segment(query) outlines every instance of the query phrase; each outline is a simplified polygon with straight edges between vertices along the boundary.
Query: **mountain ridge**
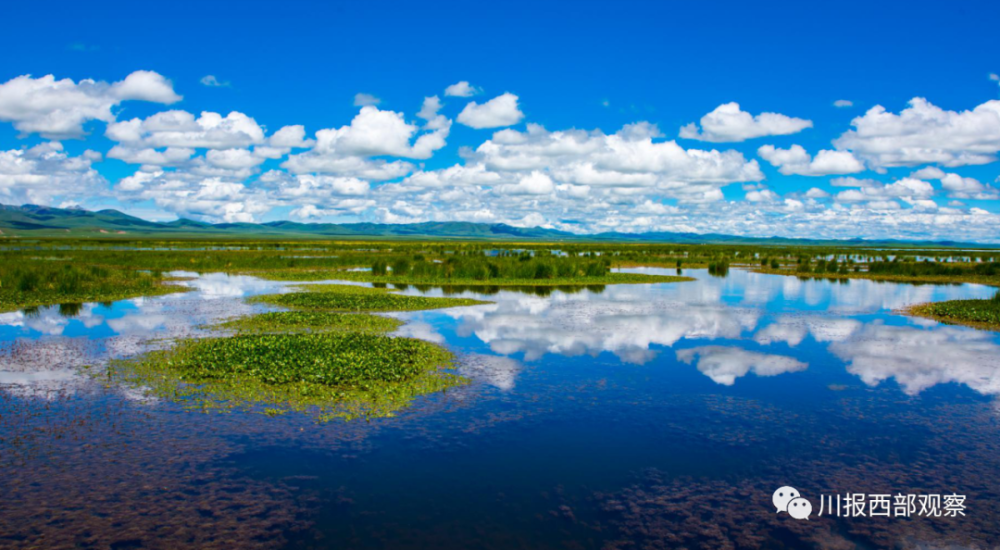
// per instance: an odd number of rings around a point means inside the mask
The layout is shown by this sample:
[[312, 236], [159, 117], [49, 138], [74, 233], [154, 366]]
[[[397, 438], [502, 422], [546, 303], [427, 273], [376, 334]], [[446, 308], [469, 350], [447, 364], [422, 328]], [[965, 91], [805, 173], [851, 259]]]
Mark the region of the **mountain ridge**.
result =
[[29, 204], [18, 206], [0, 204], [0, 238], [25, 237], [101, 237], [126, 235], [131, 237], [226, 238], [404, 238], [597, 242], [635, 242], [691, 244], [786, 244], [809, 245], [836, 244], [854, 246], [889, 246], [982, 247], [994, 248], [1000, 246], [967, 242], [893, 239], [867, 240], [798, 239], [783, 237], [753, 237], [711, 233], [670, 232], [577, 234], [566, 231], [536, 227], [523, 228], [501, 223], [492, 224], [468, 222], [424, 222], [408, 224], [383, 224], [367, 222], [345, 223], [308, 223], [283, 220], [260, 223], [237, 222], [215, 224], [182, 218], [168, 222], [153, 222], [113, 209], [92, 211], [77, 207], [61, 208]]

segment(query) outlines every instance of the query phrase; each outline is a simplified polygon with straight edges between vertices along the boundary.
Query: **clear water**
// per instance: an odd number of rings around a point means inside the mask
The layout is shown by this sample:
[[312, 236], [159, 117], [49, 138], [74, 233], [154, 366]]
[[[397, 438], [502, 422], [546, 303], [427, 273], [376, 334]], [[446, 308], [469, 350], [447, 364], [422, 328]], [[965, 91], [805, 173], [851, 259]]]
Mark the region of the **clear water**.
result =
[[[688, 269], [698, 281], [678, 284], [623, 285], [570, 292], [461, 293], [495, 302], [484, 306], [399, 314], [407, 322], [398, 333], [442, 343], [459, 355], [458, 370], [474, 383], [418, 402], [393, 419], [317, 425], [305, 417], [191, 412], [103, 382], [78, 367], [168, 344], [170, 338], [208, 334], [202, 325], [255, 311], [242, 297], [286, 289], [286, 284], [215, 274], [189, 281], [195, 292], [84, 307], [76, 312], [50, 308], [0, 316], [0, 546], [370, 548], [993, 548], [1000, 540], [1000, 430], [996, 397], [1000, 392], [1000, 335], [895, 314], [913, 303], [993, 295], [994, 289], [976, 285], [906, 285], [862, 281], [809, 281], [731, 270], [725, 279]], [[820, 494], [868, 493], [965, 494], [966, 517], [794, 519], [774, 512], [771, 493], [782, 485], [794, 486], [818, 508]], [[444, 295], [448, 289], [408, 289], [402, 292]]]

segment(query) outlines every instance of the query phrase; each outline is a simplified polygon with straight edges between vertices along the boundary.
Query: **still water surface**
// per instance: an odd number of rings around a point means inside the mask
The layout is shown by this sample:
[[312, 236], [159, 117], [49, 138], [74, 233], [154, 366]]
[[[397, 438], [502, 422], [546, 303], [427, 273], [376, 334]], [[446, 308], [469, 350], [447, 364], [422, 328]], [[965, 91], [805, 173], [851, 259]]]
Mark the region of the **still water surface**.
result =
[[[395, 418], [317, 425], [305, 417], [191, 412], [90, 375], [108, 357], [126, 357], [181, 337], [212, 334], [201, 327], [223, 318], [262, 310], [242, 302], [245, 296], [287, 290], [287, 284], [211, 273], [187, 282], [194, 292], [71, 308], [0, 314], [0, 547], [107, 547], [488, 548], [991, 548], [1000, 543], [1000, 406], [1000, 335], [901, 316], [894, 311], [919, 302], [991, 296], [994, 289], [976, 285], [920, 286], [862, 281], [811, 281], [732, 270], [725, 279], [688, 269], [697, 281], [677, 284], [621, 285], [542, 295], [527, 291], [461, 292], [494, 304], [397, 315], [407, 321], [398, 333], [440, 343], [455, 352], [471, 385], [419, 401]], [[818, 517], [820, 494], [965, 494], [965, 517]], [[780, 485], [794, 486], [813, 503], [814, 517], [802, 522], [775, 512], [770, 495]], [[447, 289], [409, 289], [404, 293], [442, 295]]]

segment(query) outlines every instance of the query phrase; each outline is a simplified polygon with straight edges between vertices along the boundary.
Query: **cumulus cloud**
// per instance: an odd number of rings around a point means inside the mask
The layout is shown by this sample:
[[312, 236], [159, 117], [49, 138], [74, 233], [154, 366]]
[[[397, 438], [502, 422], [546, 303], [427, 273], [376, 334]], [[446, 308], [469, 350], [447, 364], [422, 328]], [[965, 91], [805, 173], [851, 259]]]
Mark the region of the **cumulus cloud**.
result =
[[287, 149], [312, 147], [315, 143], [312, 139], [306, 139], [306, 134], [304, 126], [300, 125], [290, 125], [283, 127], [273, 134], [268, 139], [268, 143], [271, 147]]
[[178, 215], [211, 221], [240, 222], [254, 222], [257, 217], [273, 208], [274, 204], [262, 191], [249, 188], [242, 183], [218, 177], [199, 177], [193, 174], [158, 171], [154, 172], [140, 172], [122, 179], [116, 187], [119, 198], [128, 201], [152, 201], [160, 208]]
[[157, 73], [150, 71], [135, 71], [119, 82], [111, 83], [86, 79], [76, 82], [70, 79], [56, 80], [52, 74], [35, 79], [28, 75], [16, 77], [0, 85], [0, 120], [12, 123], [17, 130], [25, 134], [37, 133], [49, 139], [78, 138], [84, 135], [84, 124], [92, 120], [97, 120], [110, 123], [116, 119], [111, 109], [123, 101], [134, 100], [168, 104], [174, 103], [183, 98], [174, 92], [171, 82]]
[[[852, 180], [860, 187], [839, 192], [834, 198], [837, 202], [848, 202], [881, 201], [881, 207], [889, 206], [891, 201], [898, 198], [911, 202], [929, 199], [934, 195], [935, 191], [932, 185], [925, 181], [913, 178], [904, 178], [889, 184], [885, 184], [872, 180]], [[837, 182], [837, 186], [847, 186], [852, 179], [845, 179]], [[934, 203], [920, 203], [926, 206], [930, 206]]]
[[739, 142], [758, 137], [793, 134], [812, 127], [813, 123], [809, 120], [790, 117], [779, 113], [762, 113], [756, 116], [741, 110], [738, 103], [733, 102], [721, 105], [700, 119], [700, 128], [697, 123], [690, 123], [680, 129], [680, 138], [712, 142]]
[[938, 164], [951, 167], [984, 164], [994, 161], [1000, 148], [1000, 100], [987, 101], [970, 111], [952, 111], [942, 109], [919, 97], [911, 100], [908, 107], [898, 114], [891, 113], [881, 106], [876, 106], [851, 122], [854, 129], [847, 131], [833, 142], [838, 149], [853, 151], [855, 155], [876, 167], [916, 166], [922, 164]]
[[473, 86], [467, 81], [461, 81], [452, 85], [451, 85], [446, 88], [444, 93], [446, 96], [459, 97], [470, 97], [480, 93], [483, 91], [477, 87]]
[[505, 194], [516, 195], [544, 195], [551, 194], [555, 188], [555, 184], [551, 178], [545, 174], [537, 171], [524, 176], [515, 184], [506, 184], [497, 187], [498, 192]]
[[264, 132], [254, 119], [240, 112], [232, 112], [224, 117], [218, 113], [204, 112], [198, 117], [186, 111], [173, 110], [157, 113], [145, 119], [134, 118], [129, 120], [109, 124], [105, 134], [108, 138], [132, 148], [147, 148], [170, 147], [222, 149], [241, 148], [264, 142]]
[[834, 101], [833, 106], [840, 108], [848, 108], [854, 105], [852, 101], [843, 99], [838, 100]]
[[481, 105], [473, 101], [466, 105], [457, 118], [457, 122], [476, 129], [493, 128], [509, 126], [519, 123], [524, 117], [518, 106], [519, 97], [508, 92], [494, 98]]
[[813, 158], [800, 145], [793, 145], [788, 149], [780, 149], [768, 144], [758, 149], [758, 155], [773, 165], [779, 168], [779, 172], [786, 175], [823, 176], [849, 174], [864, 171], [864, 165], [849, 152], [845, 151], [822, 150]]
[[28, 149], [0, 151], [0, 203], [13, 204], [31, 203], [36, 204], [50, 204], [56, 199], [75, 201], [104, 193], [108, 182], [92, 168], [92, 163], [101, 159], [101, 154], [89, 150], [80, 156], [73, 157], [66, 154], [59, 142], [46, 142]]
[[350, 124], [339, 128], [318, 130], [313, 148], [303, 153], [291, 156], [282, 166], [294, 173], [322, 172], [356, 176], [376, 180], [393, 179], [407, 174], [414, 168], [408, 163], [398, 161], [370, 160], [369, 157], [384, 156], [424, 159], [431, 157], [435, 151], [445, 146], [450, 129], [450, 121], [443, 121], [434, 130], [422, 132], [417, 126], [406, 122], [402, 113], [380, 110], [374, 106], [365, 106]]
[[505, 172], [527, 172], [544, 170], [558, 182], [579, 185], [655, 189], [668, 196], [693, 200], [720, 197], [719, 188], [730, 183], [763, 179], [756, 161], [748, 161], [737, 151], [706, 151], [682, 148], [674, 141], [653, 141], [659, 133], [655, 126], [647, 124], [626, 125], [619, 132], [609, 135], [596, 131], [573, 130], [550, 132], [540, 126], [529, 124], [526, 131], [501, 130], [471, 153], [469, 159], [483, 163], [489, 170]]

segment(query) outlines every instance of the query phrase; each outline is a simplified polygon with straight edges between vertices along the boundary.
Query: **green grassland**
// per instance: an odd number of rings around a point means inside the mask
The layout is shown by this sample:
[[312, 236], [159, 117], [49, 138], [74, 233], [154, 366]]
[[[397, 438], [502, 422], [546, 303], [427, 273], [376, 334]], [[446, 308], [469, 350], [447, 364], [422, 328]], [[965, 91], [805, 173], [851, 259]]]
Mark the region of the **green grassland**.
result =
[[930, 318], [951, 324], [958, 324], [987, 330], [1000, 331], [1000, 291], [991, 299], [958, 300], [921, 304], [909, 308], [906, 312], [912, 315]]
[[[713, 275], [725, 276], [730, 266], [783, 275], [845, 279], [855, 278], [914, 283], [948, 283], [969, 282], [1000, 285], [1000, 251], [992, 249], [966, 251], [939, 247], [931, 249], [868, 249], [861, 247], [713, 244], [497, 242], [389, 240], [329, 240], [293, 241], [180, 239], [158, 240], [130, 238], [76, 240], [65, 239], [5, 239], [0, 243], [0, 303], [5, 310], [41, 305], [108, 300], [177, 291], [161, 273], [175, 271], [240, 273], [291, 281], [341, 280], [401, 285], [480, 287], [486, 289], [509, 287], [571, 287], [682, 281], [683, 269], [707, 266]], [[677, 276], [617, 273], [615, 268], [642, 266], [677, 268]]]

